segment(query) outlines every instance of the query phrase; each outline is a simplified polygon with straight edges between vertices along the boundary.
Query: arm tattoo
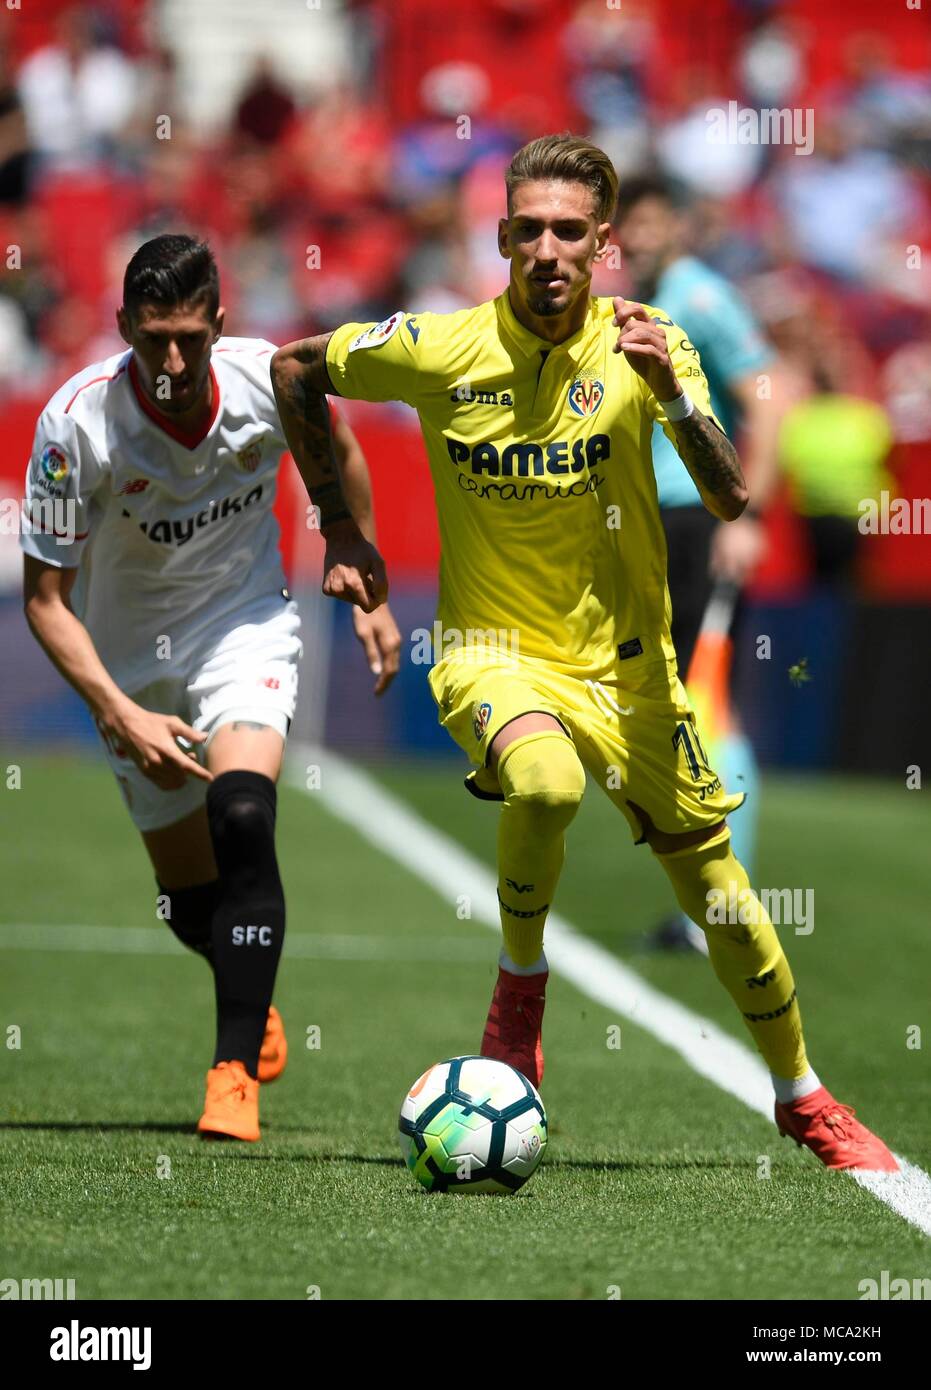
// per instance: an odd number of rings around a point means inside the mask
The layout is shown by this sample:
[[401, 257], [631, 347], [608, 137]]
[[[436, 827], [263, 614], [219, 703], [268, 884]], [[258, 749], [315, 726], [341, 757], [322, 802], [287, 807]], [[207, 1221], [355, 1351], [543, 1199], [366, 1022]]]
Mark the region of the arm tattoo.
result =
[[688, 418], [673, 425], [679, 454], [700, 491], [713, 497], [731, 498], [736, 489], [745, 489], [745, 483], [736, 450], [726, 436], [712, 421], [696, 408]]
[[352, 518], [343, 493], [335, 458], [326, 388], [325, 350], [328, 335], [300, 341], [283, 350], [286, 355], [285, 362], [273, 362], [273, 386], [286, 439], [311, 500], [319, 512], [321, 531], [334, 522]]
[[319, 510], [321, 530], [326, 524], [351, 518], [351, 513], [347, 507], [341, 483], [337, 478], [315, 487], [309, 491], [313, 503]]

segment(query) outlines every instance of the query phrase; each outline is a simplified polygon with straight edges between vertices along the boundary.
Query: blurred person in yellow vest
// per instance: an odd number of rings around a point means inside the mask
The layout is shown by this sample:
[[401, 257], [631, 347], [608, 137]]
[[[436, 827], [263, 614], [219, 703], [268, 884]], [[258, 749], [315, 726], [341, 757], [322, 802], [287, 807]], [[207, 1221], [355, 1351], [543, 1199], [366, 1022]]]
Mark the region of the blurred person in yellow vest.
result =
[[[813, 574], [819, 583], [844, 585], [855, 577], [861, 534], [859, 522], [869, 502], [880, 506], [883, 492], [894, 495], [895, 483], [885, 466], [894, 441], [892, 422], [875, 395], [875, 373], [866, 349], [846, 327], [834, 303], [806, 286], [794, 285], [778, 276], [763, 291], [758, 308], [785, 364], [790, 403], [781, 422], [778, 449], [781, 470], [787, 481], [793, 506], [806, 525]], [[812, 322], [818, 323], [818, 333], [812, 336]]]

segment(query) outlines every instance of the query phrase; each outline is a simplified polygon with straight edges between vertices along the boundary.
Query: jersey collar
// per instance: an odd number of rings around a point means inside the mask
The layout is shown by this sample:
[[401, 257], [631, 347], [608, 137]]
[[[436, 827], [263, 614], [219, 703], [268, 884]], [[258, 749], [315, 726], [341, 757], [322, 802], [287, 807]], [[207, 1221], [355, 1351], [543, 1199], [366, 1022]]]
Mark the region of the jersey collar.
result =
[[171, 438], [189, 450], [193, 450], [207, 437], [218, 415], [220, 406], [220, 389], [212, 364], [209, 369], [212, 388], [212, 402], [210, 414], [206, 421], [194, 431], [185, 430], [172, 423], [170, 418], [156, 408], [144, 393], [139, 379], [134, 356], [130, 356], [128, 373], [132, 388], [138, 404], [151, 421]]

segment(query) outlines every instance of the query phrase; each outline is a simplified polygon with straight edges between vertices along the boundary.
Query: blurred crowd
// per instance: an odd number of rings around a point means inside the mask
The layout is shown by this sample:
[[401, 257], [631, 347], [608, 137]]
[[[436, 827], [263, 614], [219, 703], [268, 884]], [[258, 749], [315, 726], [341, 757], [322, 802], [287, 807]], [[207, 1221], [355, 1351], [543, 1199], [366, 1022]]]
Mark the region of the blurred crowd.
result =
[[[285, 75], [273, 49], [256, 53], [219, 126], [206, 130], [186, 120], [177, 46], [164, 47], [140, 18], [141, 3], [61, 8], [42, 43], [24, 53], [12, 42], [13, 12], [0, 13], [0, 393], [42, 393], [88, 362], [120, 348], [113, 322], [124, 264], [140, 241], [163, 230], [192, 230], [209, 238], [219, 258], [230, 331], [283, 341], [345, 321], [379, 319], [396, 308], [448, 310], [498, 294], [506, 280], [494, 233], [502, 207], [502, 168], [518, 143], [551, 127], [585, 131], [610, 152], [621, 174], [661, 169], [691, 197], [694, 253], [738, 284], [800, 382], [884, 403], [898, 438], [931, 438], [931, 299], [920, 251], [931, 255], [931, 70], [897, 65], [897, 49], [880, 24], [858, 26], [847, 5], [811, 5], [808, 26], [798, 16], [806, 7], [774, 0], [727, 0], [732, 42], [706, 62], [701, 42], [670, 49], [663, 24], [691, 13], [695, 35], [711, 22], [705, 5], [662, 5], [659, 0], [477, 0], [465, 9], [480, 41], [460, 54], [450, 15], [444, 51], [442, 15], [404, 70], [403, 100], [397, 99], [397, 45], [416, 37], [420, 0], [345, 0], [348, 62], [328, 82], [303, 90]], [[812, 110], [814, 147], [803, 157], [790, 145], [708, 141], [708, 112], [731, 104]], [[812, 66], [819, 16], [833, 26], [837, 60], [830, 78], [816, 85]], [[521, 38], [547, 44], [551, 70], [542, 74], [536, 58], [520, 87]], [[625, 274], [615, 266], [599, 275], [598, 293], [621, 293]], [[502, 66], [515, 90], [501, 100]]]

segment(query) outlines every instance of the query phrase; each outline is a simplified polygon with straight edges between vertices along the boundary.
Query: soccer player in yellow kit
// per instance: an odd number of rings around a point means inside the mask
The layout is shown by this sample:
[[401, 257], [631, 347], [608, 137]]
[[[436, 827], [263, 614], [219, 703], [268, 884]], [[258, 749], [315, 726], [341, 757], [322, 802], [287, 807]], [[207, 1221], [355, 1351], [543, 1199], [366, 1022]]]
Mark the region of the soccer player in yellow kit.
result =
[[323, 516], [347, 513], [332, 460], [326, 392], [369, 401], [403, 400], [418, 410], [433, 475], [442, 545], [438, 615], [444, 646], [429, 678], [442, 723], [475, 764], [466, 784], [476, 795], [500, 802], [497, 869], [504, 951], [480, 1052], [510, 1063], [539, 1085], [543, 1069], [541, 1035], [547, 973], [542, 934], [564, 857], [564, 835], [582, 799], [586, 770], [624, 814], [638, 843], [646, 842], [666, 872], [682, 910], [705, 927], [713, 969], [736, 1003], [774, 1079], [776, 1124], [831, 1167], [897, 1170], [894, 1155], [820, 1084], [806, 1057], [794, 978], [770, 920], [732, 851], [725, 816], [741, 804], [708, 766], [671, 643], [665, 545], [649, 445], [655, 420], [675, 445], [707, 508], [724, 522], [738, 518], [749, 500], [736, 453], [712, 413], [705, 376], [695, 348], [659, 307], [591, 297], [592, 265], [606, 255], [618, 180], [607, 155], [583, 139], [559, 134], [535, 140], [515, 154], [506, 174], [508, 216], [499, 225], [499, 250], [510, 263], [509, 289], [490, 302], [449, 314], [397, 312], [379, 325], [353, 323], [280, 349], [273, 358], [272, 377], [285, 434]]

